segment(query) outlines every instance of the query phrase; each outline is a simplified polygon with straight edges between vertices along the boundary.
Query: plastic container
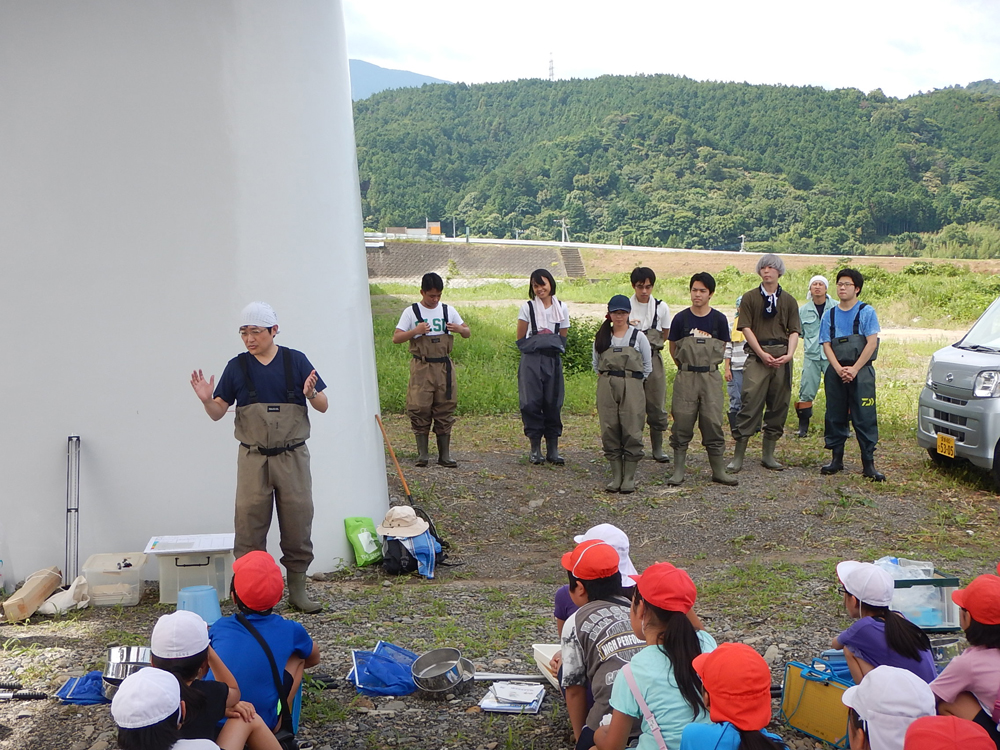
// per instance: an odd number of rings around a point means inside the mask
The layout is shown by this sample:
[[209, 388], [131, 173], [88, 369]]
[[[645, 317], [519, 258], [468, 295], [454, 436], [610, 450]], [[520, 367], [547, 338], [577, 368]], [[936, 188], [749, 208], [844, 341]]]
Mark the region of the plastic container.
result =
[[898, 579], [894, 581], [895, 590], [890, 609], [903, 613], [912, 622], [926, 632], [954, 632], [960, 630], [959, 617], [959, 609], [951, 599], [951, 594], [960, 587], [959, 578], [936, 573], [930, 578], [908, 579]]
[[213, 587], [220, 601], [228, 598], [234, 558], [232, 551], [216, 551], [184, 554], [161, 553], [157, 555], [159, 566], [160, 603], [178, 603], [178, 593], [181, 589], [194, 586], [207, 585]]
[[90, 555], [83, 567], [83, 574], [87, 581], [91, 603], [96, 606], [109, 606], [116, 605], [133, 606], [138, 604], [141, 598], [143, 579], [142, 572], [147, 559], [146, 555], [140, 552], [104, 553]]
[[221, 617], [221, 612], [218, 594], [213, 586], [204, 585], [181, 588], [178, 595], [177, 609], [189, 611], [196, 613], [210, 626]]

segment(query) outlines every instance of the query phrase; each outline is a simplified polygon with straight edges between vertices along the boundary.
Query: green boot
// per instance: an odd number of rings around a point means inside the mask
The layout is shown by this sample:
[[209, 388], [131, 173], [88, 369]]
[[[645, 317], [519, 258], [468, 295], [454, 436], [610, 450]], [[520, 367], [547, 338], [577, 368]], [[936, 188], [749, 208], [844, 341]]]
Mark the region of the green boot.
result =
[[415, 464], [418, 467], [427, 467], [429, 460], [428, 451], [429, 436], [426, 434], [416, 434], [415, 437], [417, 446], [418, 454]]
[[764, 437], [763, 442], [761, 463], [765, 468], [776, 471], [783, 471], [785, 467], [776, 460], [774, 456], [777, 440]]
[[724, 455], [708, 455], [709, 461], [712, 471], [712, 481], [729, 486], [738, 486], [738, 480], [734, 477], [727, 473], [725, 465]]
[[290, 605], [303, 612], [309, 614], [313, 614], [322, 611], [322, 604], [309, 599], [305, 591], [306, 573], [297, 573], [287, 570], [288, 600]]
[[607, 484], [605, 488], [607, 492], [615, 493], [620, 491], [623, 479], [623, 460], [620, 458], [609, 459], [612, 476], [611, 481]]
[[541, 449], [541, 437], [529, 437], [530, 444], [529, 463], [536, 465], [540, 465], [545, 463], [545, 458], [542, 454]]
[[559, 454], [558, 445], [558, 437], [548, 437], [545, 439], [546, 445], [546, 451], [545, 460], [554, 465], [561, 466], [565, 465], [565, 459]]
[[663, 450], [663, 432], [650, 428], [651, 455], [656, 462], [662, 463], [666, 463], [670, 460]]
[[672, 476], [664, 481], [666, 484], [672, 486], [680, 485], [684, 480], [686, 472], [686, 448], [674, 448], [674, 471]]
[[635, 491], [635, 477], [638, 461], [625, 461], [623, 464], [623, 475], [621, 485], [619, 491], [623, 494], [631, 493]]
[[741, 438], [736, 441], [733, 460], [727, 465], [727, 471], [732, 474], [741, 471], [749, 438]]
[[450, 458], [450, 434], [443, 435], [437, 435], [438, 459], [438, 464], [445, 467], [452, 468], [457, 467], [458, 463]]

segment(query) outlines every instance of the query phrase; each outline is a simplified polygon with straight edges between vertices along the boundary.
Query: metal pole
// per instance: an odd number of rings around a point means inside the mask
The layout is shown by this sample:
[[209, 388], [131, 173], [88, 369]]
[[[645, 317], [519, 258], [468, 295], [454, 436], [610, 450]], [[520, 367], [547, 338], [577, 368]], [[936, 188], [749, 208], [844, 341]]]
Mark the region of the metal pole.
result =
[[68, 585], [79, 575], [79, 486], [81, 441], [78, 435], [68, 436], [67, 457], [66, 540], [66, 557], [63, 576], [64, 584]]

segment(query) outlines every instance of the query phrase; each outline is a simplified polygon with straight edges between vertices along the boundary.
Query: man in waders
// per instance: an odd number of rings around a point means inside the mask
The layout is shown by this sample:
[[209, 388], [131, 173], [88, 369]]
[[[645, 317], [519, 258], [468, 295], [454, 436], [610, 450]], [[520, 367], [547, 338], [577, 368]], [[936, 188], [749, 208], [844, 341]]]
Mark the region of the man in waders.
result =
[[674, 474], [665, 482], [669, 485], [680, 485], [685, 477], [687, 448], [693, 437], [696, 422], [700, 428], [703, 444], [709, 456], [713, 481], [734, 487], [739, 482], [725, 471], [725, 438], [723, 428], [723, 380], [718, 368], [724, 357], [726, 344], [730, 339], [728, 320], [725, 315], [711, 307], [710, 302], [716, 287], [715, 278], [705, 271], [692, 276], [689, 285], [691, 305], [675, 316], [669, 329], [669, 350], [677, 369], [673, 390], [671, 410], [674, 418], [670, 441], [674, 454]]
[[801, 331], [797, 301], [778, 283], [785, 270], [784, 262], [775, 254], [766, 254], [759, 259], [755, 270], [761, 278], [761, 286], [744, 293], [739, 311], [739, 328], [745, 336], [748, 357], [745, 365], [741, 408], [737, 416], [733, 436], [736, 441], [734, 457], [727, 467], [730, 473], [741, 471], [748, 440], [760, 427], [763, 415], [763, 431], [762, 464], [765, 468], [778, 471], [785, 469], [774, 457], [777, 441], [782, 435], [789, 408], [792, 376], [792, 361]]
[[637, 267], [632, 271], [630, 281], [635, 293], [630, 297], [631, 310], [629, 323], [643, 332], [649, 342], [652, 355], [652, 371], [643, 383], [645, 398], [646, 420], [649, 426], [652, 458], [659, 463], [669, 462], [669, 457], [663, 452], [663, 436], [668, 427], [668, 416], [665, 406], [666, 384], [664, 365], [661, 353], [665, 343], [665, 332], [670, 330], [670, 312], [667, 304], [654, 298], [652, 294], [656, 279], [655, 271], [646, 267]]
[[214, 374], [207, 382], [200, 369], [192, 373], [191, 384], [209, 416], [218, 422], [236, 402], [235, 435], [240, 444], [237, 479], [234, 552], [236, 559], [254, 550], [266, 550], [266, 539], [272, 516], [272, 506], [276, 509], [280, 531], [281, 563], [286, 568], [290, 603], [305, 613], [319, 612], [321, 604], [308, 599], [305, 588], [306, 574], [313, 557], [311, 534], [313, 508], [309, 452], [305, 444], [310, 432], [307, 403], [323, 414], [329, 407], [325, 384], [302, 352], [278, 346], [273, 339], [279, 331], [275, 312], [266, 302], [252, 302], [242, 311], [239, 330], [248, 351], [230, 360], [213, 392]]
[[455, 332], [468, 339], [471, 332], [455, 309], [440, 303], [444, 282], [437, 273], [427, 273], [421, 279], [421, 301], [408, 307], [403, 312], [391, 339], [397, 344], [408, 342], [411, 355], [409, 384], [407, 393], [406, 408], [416, 440], [418, 451], [416, 466], [423, 467], [429, 464], [428, 448], [429, 434], [432, 426], [437, 439], [438, 465], [453, 468], [458, 465], [450, 456], [450, 436], [455, 419], [454, 413], [457, 406], [456, 381], [451, 355]]
[[862, 456], [863, 476], [879, 482], [885, 481], [885, 476], [874, 467], [874, 453], [878, 442], [875, 373], [871, 363], [877, 359], [880, 328], [875, 310], [857, 298], [864, 284], [862, 273], [853, 269], [844, 269], [838, 272], [836, 281], [839, 304], [831, 308], [822, 318], [819, 337], [829, 361], [824, 381], [826, 399], [825, 446], [832, 451], [832, 461], [820, 469], [825, 476], [843, 471], [844, 446], [849, 433], [848, 422], [853, 423]]
[[823, 275], [815, 275], [810, 280], [809, 287], [810, 299], [799, 308], [804, 352], [803, 367], [800, 380], [799, 399], [795, 406], [799, 424], [796, 436], [802, 438], [807, 436], [810, 419], [813, 415], [813, 403], [828, 365], [828, 361], [819, 340], [820, 322], [825, 312], [833, 306], [834, 302], [828, 293], [828, 281]]

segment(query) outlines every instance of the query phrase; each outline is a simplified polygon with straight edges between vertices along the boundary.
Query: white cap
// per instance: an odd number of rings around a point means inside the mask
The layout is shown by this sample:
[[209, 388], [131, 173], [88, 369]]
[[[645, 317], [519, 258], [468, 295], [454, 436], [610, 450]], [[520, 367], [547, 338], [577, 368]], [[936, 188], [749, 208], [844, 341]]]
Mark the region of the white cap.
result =
[[842, 699], [843, 704], [854, 709], [868, 725], [867, 737], [872, 750], [903, 750], [906, 731], [910, 724], [919, 717], [936, 715], [936, 697], [925, 681], [909, 670], [884, 665], [878, 667], [866, 674], [860, 685], [850, 687], [843, 692]]
[[827, 279], [822, 275], [814, 275], [810, 280], [807, 288], [811, 288], [812, 284], [818, 281], [823, 283], [826, 288], [829, 289], [829, 283]]
[[590, 528], [584, 534], [575, 536], [574, 541], [578, 544], [591, 540], [601, 540], [613, 547], [619, 555], [619, 569], [622, 579], [622, 586], [627, 588], [635, 585], [635, 581], [630, 576], [639, 574], [629, 556], [630, 543], [626, 534], [616, 526], [605, 523]]
[[278, 324], [276, 313], [268, 303], [260, 301], [250, 302], [242, 311], [240, 318], [240, 327], [247, 326], [258, 326], [264, 328], [270, 328]]
[[195, 611], [179, 610], [160, 617], [153, 629], [151, 639], [151, 651], [154, 656], [166, 659], [185, 658], [204, 652], [209, 646], [208, 625]]
[[151, 667], [146, 667], [126, 677], [113, 697], [111, 709], [113, 718], [119, 727], [127, 729], [137, 729], [154, 725], [176, 713], [180, 707], [180, 686], [177, 678], [171, 673]]
[[854, 561], [843, 561], [838, 564], [836, 570], [839, 579], [848, 593], [858, 598], [861, 602], [876, 607], [889, 607], [892, 601], [894, 590], [894, 582], [891, 576], [883, 569], [871, 563], [865, 563]]

